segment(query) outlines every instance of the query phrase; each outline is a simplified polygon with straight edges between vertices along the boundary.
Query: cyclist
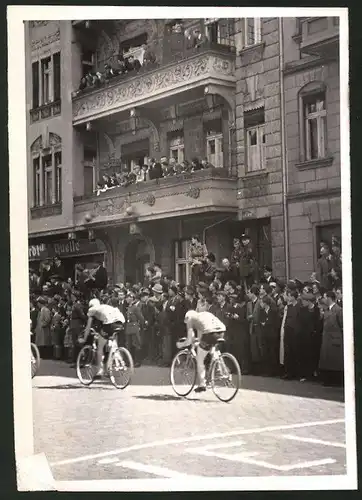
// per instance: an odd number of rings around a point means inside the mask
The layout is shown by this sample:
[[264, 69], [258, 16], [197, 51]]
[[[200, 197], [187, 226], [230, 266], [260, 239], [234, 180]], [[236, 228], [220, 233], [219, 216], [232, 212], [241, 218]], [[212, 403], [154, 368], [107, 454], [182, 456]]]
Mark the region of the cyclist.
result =
[[86, 342], [88, 337], [94, 320], [96, 320], [102, 325], [99, 332], [100, 336], [98, 340], [97, 353], [97, 365], [98, 369], [97, 378], [103, 375], [102, 363], [103, 351], [107, 340], [113, 335], [115, 331], [122, 327], [125, 322], [124, 316], [118, 308], [105, 304], [101, 304], [99, 300], [94, 298], [89, 301], [88, 319], [84, 334], [84, 337], [79, 339], [79, 343], [82, 344]]
[[186, 313], [184, 321], [186, 325], [187, 334], [187, 338], [185, 341], [176, 343], [178, 348], [182, 348], [191, 344], [195, 336], [196, 331], [196, 337], [200, 342], [196, 352], [198, 379], [199, 377], [199, 384], [195, 391], [196, 392], [201, 392], [206, 391], [205, 368], [205, 358], [207, 355], [210, 348], [216, 344], [218, 339], [223, 338], [224, 334], [226, 331], [226, 326], [213, 314], [207, 311], [197, 312], [193, 310], [190, 310]]

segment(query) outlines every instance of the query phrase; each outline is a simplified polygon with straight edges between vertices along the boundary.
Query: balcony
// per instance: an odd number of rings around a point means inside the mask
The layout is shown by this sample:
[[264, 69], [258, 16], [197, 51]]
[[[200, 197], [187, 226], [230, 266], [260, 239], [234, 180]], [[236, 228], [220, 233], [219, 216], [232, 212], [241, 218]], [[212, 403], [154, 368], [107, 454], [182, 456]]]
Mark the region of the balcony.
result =
[[314, 56], [318, 56], [327, 59], [338, 58], [339, 52], [339, 17], [316, 17], [301, 19], [300, 34], [301, 36], [300, 49], [303, 53]]
[[206, 212], [237, 212], [237, 200], [236, 179], [230, 175], [226, 169], [211, 168], [193, 173], [159, 179], [133, 185], [127, 188], [118, 187], [101, 194], [88, 197], [79, 197], [74, 199], [74, 219], [76, 227], [87, 225], [97, 227], [106, 224], [118, 224], [136, 219], [140, 222]]
[[208, 44], [200, 47], [186, 50], [182, 47], [177, 47], [173, 50], [165, 49], [162, 64], [142, 67], [135, 77], [132, 73], [112, 78], [109, 82], [100, 88], [89, 90], [73, 97], [73, 124], [76, 125], [128, 110], [135, 106], [142, 106], [154, 101], [168, 97], [175, 98], [178, 94], [212, 84], [235, 89], [235, 56], [230, 47], [217, 44]]
[[61, 101], [59, 100], [41, 106], [37, 108], [30, 110], [30, 119], [31, 123], [34, 123], [44, 119], [51, 118], [49, 117], [60, 115], [61, 111]]

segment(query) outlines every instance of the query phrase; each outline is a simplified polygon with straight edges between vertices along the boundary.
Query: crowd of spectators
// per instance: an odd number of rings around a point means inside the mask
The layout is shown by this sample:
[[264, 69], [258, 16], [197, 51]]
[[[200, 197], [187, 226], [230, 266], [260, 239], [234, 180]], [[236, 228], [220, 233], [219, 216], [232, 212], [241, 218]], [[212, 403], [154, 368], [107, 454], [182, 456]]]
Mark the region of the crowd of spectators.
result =
[[[133, 75], [143, 71], [157, 67], [159, 63], [154, 52], [149, 44], [146, 43], [141, 46], [137, 47], [126, 52], [123, 50], [117, 55], [114, 62], [110, 60], [104, 64], [104, 71], [90, 71], [82, 77], [77, 92], [78, 94], [101, 87], [112, 81], [116, 77], [120, 79], [128, 75]], [[188, 29], [184, 29], [182, 21], [176, 21], [170, 28], [170, 35], [176, 37], [182, 35], [183, 39], [182, 48], [188, 50], [200, 47], [209, 42], [208, 37], [200, 32], [200, 28]], [[170, 40], [166, 40], [166, 46], [170, 44]]]
[[126, 318], [125, 332], [118, 340], [130, 349], [138, 367], [142, 363], [156, 363], [169, 367], [173, 356], [177, 352], [176, 341], [185, 335], [184, 315], [188, 310], [211, 311], [227, 326], [225, 349], [237, 356], [243, 374], [278, 377], [303, 381], [320, 379], [325, 385], [341, 385], [343, 381], [342, 265], [339, 241], [334, 237], [331, 251], [327, 243], [321, 243], [321, 254], [316, 271], [306, 283], [294, 278], [285, 283], [273, 277], [271, 267], [258, 267], [248, 235], [234, 240], [234, 249], [230, 257], [223, 259], [221, 267], [217, 267], [214, 255], [208, 251], [196, 236], [192, 238], [190, 254], [192, 281], [184, 286], [164, 274], [160, 266], [155, 264], [148, 268], [143, 283], [122, 283], [112, 286], [108, 285], [107, 273], [101, 262], [90, 274], [78, 265], [76, 280], [66, 279], [59, 258], [41, 265], [40, 273], [30, 270], [30, 313], [33, 333], [42, 357], [62, 359], [74, 365], [78, 352], [78, 339], [85, 326], [89, 298], [96, 296], [103, 302], [119, 308]]
[[101, 181], [97, 183], [96, 190], [97, 196], [101, 193], [117, 187], [127, 187], [131, 185], [151, 180], [180, 175], [186, 173], [190, 173], [214, 167], [206, 158], [201, 161], [194, 157], [191, 162], [185, 160], [179, 163], [173, 158], [162, 157], [158, 163], [154, 158], [150, 158], [148, 163], [141, 166], [137, 165], [130, 171], [126, 164], [119, 171], [109, 174], [104, 173]]

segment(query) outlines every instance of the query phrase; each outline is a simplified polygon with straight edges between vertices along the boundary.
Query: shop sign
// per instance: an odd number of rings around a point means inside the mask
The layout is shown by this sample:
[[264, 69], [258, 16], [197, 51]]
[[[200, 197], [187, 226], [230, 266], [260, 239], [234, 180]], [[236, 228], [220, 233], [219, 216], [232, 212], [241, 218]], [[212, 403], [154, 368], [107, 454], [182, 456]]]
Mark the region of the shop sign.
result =
[[46, 258], [48, 255], [47, 247], [44, 243], [40, 243], [42, 244], [30, 245], [29, 244], [28, 255], [29, 260], [39, 259]]
[[89, 241], [85, 239], [83, 240], [63, 240], [50, 244], [45, 244], [29, 245], [29, 260], [40, 260], [57, 255], [61, 258], [75, 256], [82, 254], [83, 255], [88, 255], [105, 252], [106, 250], [103, 243], [100, 241]]

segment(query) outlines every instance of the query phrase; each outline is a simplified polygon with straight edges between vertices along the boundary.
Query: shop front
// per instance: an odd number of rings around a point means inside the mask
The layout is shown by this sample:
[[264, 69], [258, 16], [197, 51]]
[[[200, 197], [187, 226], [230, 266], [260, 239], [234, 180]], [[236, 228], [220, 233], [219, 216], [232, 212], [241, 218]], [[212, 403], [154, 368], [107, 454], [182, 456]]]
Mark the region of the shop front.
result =
[[101, 240], [97, 239], [93, 241], [85, 239], [67, 240], [62, 240], [51, 242], [34, 243], [30, 242], [29, 247], [29, 267], [37, 273], [41, 263], [47, 260], [52, 260], [56, 255], [60, 258], [62, 262], [65, 274], [65, 278], [69, 278], [76, 279], [76, 272], [77, 264], [81, 264], [86, 269], [92, 270], [100, 261], [107, 269], [107, 261], [108, 257], [106, 248], [104, 244]]

